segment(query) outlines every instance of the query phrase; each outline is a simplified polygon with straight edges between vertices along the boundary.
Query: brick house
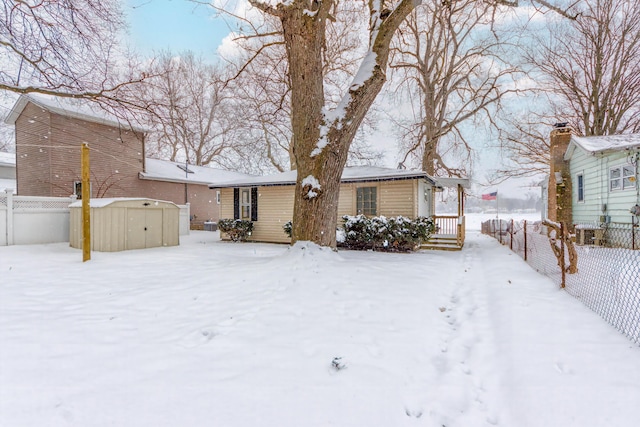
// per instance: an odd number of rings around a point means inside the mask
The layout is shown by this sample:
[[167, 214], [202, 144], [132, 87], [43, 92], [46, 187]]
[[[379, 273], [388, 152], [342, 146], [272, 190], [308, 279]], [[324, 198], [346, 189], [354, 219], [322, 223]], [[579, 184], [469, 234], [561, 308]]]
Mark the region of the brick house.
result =
[[81, 104], [74, 100], [57, 98], [40, 94], [28, 94], [20, 97], [4, 121], [15, 126], [16, 168], [17, 195], [64, 197], [80, 193], [81, 170], [80, 148], [83, 143], [88, 143], [90, 150], [91, 178], [91, 198], [141, 197], [165, 200], [180, 204], [190, 203], [192, 217], [196, 223], [206, 220], [218, 221], [219, 215], [219, 205], [216, 193], [207, 186], [213, 182], [242, 178], [248, 175], [233, 172], [148, 158], [145, 154], [146, 128], [120, 120], [107, 112]]

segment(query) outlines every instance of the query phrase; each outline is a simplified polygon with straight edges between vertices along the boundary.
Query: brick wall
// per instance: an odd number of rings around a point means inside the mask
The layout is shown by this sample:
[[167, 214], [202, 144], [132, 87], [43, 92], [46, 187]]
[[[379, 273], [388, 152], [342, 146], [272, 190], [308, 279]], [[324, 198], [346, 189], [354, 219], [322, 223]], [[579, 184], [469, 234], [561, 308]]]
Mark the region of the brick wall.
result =
[[137, 188], [138, 173], [142, 168], [143, 150], [142, 135], [113, 127], [58, 115], [29, 103], [16, 121], [16, 158], [18, 195], [66, 197], [74, 193], [73, 182], [81, 180], [80, 149], [82, 143], [89, 143], [90, 152], [92, 197], [130, 197], [131, 192]]
[[16, 122], [16, 162], [18, 195], [66, 197], [74, 193], [74, 181], [81, 181], [81, 169], [80, 148], [83, 142], [89, 143], [91, 172], [91, 197], [144, 197], [169, 201], [179, 204], [191, 203], [191, 215], [202, 221], [219, 219], [219, 206], [216, 201], [216, 192], [205, 185], [189, 184], [185, 193], [185, 184], [161, 181], [141, 180], [138, 175], [143, 169], [144, 150], [143, 135], [132, 131], [55, 114], [29, 102]]

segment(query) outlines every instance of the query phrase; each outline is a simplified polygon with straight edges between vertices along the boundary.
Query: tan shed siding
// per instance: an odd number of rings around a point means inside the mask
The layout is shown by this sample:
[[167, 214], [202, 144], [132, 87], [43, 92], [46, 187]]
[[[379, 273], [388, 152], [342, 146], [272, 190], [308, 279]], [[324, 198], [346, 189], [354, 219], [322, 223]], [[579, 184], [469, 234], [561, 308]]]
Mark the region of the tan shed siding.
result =
[[389, 217], [401, 215], [413, 218], [417, 216], [417, 204], [414, 203], [417, 183], [417, 180], [399, 180], [397, 181], [388, 181], [380, 182], [378, 188], [378, 215]]

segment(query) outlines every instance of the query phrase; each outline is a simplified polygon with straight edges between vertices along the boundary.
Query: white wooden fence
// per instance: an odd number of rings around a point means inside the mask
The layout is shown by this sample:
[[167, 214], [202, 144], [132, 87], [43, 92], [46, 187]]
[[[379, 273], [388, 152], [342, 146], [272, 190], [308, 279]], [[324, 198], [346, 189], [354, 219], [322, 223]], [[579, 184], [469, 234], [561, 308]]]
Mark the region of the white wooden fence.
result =
[[[69, 238], [70, 215], [69, 205], [76, 200], [75, 196], [67, 198], [24, 196], [13, 195], [12, 191], [0, 192], [0, 246], [68, 242]], [[190, 207], [188, 203], [180, 206], [180, 219], [179, 230], [180, 235], [188, 235], [190, 228]]]

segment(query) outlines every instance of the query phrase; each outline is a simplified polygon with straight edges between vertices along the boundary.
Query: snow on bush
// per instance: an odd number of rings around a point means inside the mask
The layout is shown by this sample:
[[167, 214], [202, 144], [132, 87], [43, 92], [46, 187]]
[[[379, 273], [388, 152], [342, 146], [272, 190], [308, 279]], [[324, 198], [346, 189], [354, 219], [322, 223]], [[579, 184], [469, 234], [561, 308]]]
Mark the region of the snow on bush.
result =
[[405, 252], [414, 250], [434, 232], [435, 226], [432, 218], [420, 217], [413, 220], [402, 216], [387, 218], [383, 216], [370, 218], [363, 215], [351, 216], [343, 216], [344, 241], [338, 243], [342, 246], [352, 249], [366, 250], [397, 251]]
[[247, 220], [233, 219], [220, 219], [218, 222], [218, 226], [219, 230], [227, 234], [230, 239], [235, 242], [240, 241], [245, 241], [251, 235], [253, 228], [253, 223]]

